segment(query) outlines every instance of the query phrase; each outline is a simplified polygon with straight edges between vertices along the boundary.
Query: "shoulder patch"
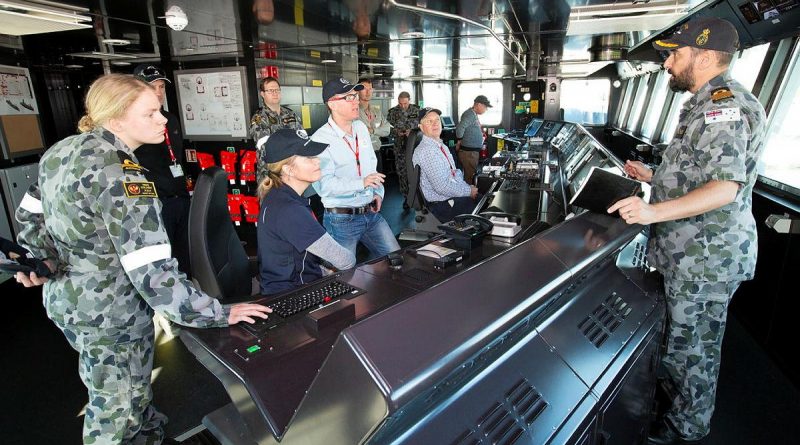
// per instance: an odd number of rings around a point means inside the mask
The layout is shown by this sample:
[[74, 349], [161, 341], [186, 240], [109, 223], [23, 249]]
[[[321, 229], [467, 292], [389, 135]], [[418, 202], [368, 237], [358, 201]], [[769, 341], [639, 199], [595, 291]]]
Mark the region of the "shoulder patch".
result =
[[130, 155], [125, 152], [121, 150], [117, 150], [117, 154], [120, 161], [123, 173], [140, 173], [145, 169], [140, 165], [134, 162]]
[[153, 182], [145, 181], [123, 181], [126, 196], [129, 198], [135, 198], [144, 197], [157, 198], [158, 196]]
[[730, 89], [725, 87], [715, 89], [711, 93], [711, 100], [715, 103], [727, 99], [734, 97], [734, 96]]
[[261, 123], [262, 118], [260, 114], [261, 113], [258, 113], [254, 115], [251, 120], [251, 125], [257, 125]]
[[735, 122], [741, 120], [741, 116], [740, 109], [737, 107], [733, 108], [722, 108], [705, 112], [705, 123], [707, 124], [721, 122]]

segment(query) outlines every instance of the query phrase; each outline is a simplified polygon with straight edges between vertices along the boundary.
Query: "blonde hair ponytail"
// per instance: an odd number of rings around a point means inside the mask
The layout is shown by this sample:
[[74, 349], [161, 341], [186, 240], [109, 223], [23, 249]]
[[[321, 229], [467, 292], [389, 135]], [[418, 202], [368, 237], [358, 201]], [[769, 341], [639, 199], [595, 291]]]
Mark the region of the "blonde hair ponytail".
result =
[[260, 201], [273, 189], [282, 186], [284, 183], [281, 176], [283, 166], [289, 165], [294, 161], [296, 156], [291, 156], [291, 157], [275, 163], [267, 164], [268, 175], [258, 184], [257, 193]]
[[92, 83], [86, 95], [85, 102], [86, 113], [80, 120], [78, 124], [78, 130], [83, 133], [93, 130], [107, 123], [110, 119], [121, 118], [134, 101], [138, 98], [141, 93], [149, 89], [155, 91], [151, 85], [130, 75], [118, 74], [109, 74], [100, 77]]

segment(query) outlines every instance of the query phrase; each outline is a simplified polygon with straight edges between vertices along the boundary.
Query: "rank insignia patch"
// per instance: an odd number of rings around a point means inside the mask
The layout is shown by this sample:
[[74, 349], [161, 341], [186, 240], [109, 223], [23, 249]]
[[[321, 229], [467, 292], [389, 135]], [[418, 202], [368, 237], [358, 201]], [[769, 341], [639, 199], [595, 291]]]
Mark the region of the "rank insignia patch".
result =
[[711, 96], [712, 102], [718, 102], [730, 98], [735, 97], [729, 88], [723, 87], [724, 88], [719, 88], [712, 91]]
[[144, 168], [138, 164], [134, 163], [131, 159], [124, 159], [121, 165], [124, 173], [140, 173]]
[[126, 196], [130, 198], [147, 197], [154, 198], [158, 198], [155, 187], [153, 182], [144, 181], [140, 181], [134, 182], [123, 181], [123, 184], [125, 191]]

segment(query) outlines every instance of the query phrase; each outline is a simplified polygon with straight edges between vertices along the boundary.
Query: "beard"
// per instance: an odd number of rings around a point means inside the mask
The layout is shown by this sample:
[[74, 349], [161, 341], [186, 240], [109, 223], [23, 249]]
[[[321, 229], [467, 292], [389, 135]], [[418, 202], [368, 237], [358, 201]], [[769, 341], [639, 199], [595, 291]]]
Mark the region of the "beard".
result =
[[671, 71], [669, 72], [672, 76], [669, 80], [669, 86], [673, 92], [685, 92], [691, 90], [695, 83], [695, 79], [693, 73], [693, 67], [694, 61], [692, 60], [683, 70], [683, 71], [677, 74]]

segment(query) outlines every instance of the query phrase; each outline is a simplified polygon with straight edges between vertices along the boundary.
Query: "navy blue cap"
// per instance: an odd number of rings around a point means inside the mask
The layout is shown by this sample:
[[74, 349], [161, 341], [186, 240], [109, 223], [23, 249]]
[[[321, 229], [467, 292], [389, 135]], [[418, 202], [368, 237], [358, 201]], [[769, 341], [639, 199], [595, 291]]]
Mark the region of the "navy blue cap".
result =
[[440, 117], [442, 114], [441, 110], [434, 108], [430, 107], [426, 107], [421, 109], [420, 109], [418, 113], [418, 120], [422, 120], [428, 113], [432, 112], [437, 113]]
[[258, 140], [257, 145], [264, 145], [264, 162], [268, 164], [275, 163], [289, 158], [295, 155], [310, 157], [320, 155], [329, 145], [310, 140], [305, 130], [281, 129], [270, 135]]
[[340, 78], [332, 80], [325, 83], [322, 94], [323, 102], [327, 103], [331, 97], [353, 91], [359, 91], [365, 88], [363, 84], [352, 84], [347, 80], [343, 78]]
[[687, 46], [702, 49], [714, 50], [729, 53], [737, 52], [739, 45], [738, 32], [734, 26], [726, 20], [714, 17], [704, 17], [690, 20], [682, 25], [670, 38], [653, 41], [653, 47], [658, 50], [665, 51], [674, 50]]
[[164, 72], [158, 67], [154, 65], [150, 64], [140, 64], [133, 70], [133, 75], [142, 80], [148, 83], [151, 83], [157, 80], [162, 80], [172, 83], [166, 76]]

